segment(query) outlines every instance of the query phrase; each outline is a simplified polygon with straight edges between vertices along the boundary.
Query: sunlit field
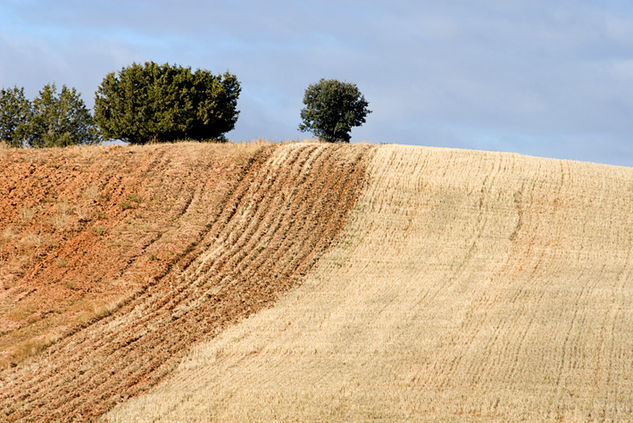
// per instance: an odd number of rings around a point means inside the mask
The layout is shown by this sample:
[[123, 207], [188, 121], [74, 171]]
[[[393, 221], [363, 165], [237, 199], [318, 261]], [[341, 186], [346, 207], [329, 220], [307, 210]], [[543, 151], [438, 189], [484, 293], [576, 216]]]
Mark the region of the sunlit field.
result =
[[[633, 411], [633, 169], [499, 153], [422, 147], [315, 144], [200, 145], [186, 144], [141, 147], [87, 147], [41, 152], [1, 150], [0, 160], [16, 169], [1, 178], [1, 323], [0, 419], [30, 421], [103, 419], [111, 422], [150, 421], [631, 421]], [[62, 171], [73, 176], [58, 180]]]

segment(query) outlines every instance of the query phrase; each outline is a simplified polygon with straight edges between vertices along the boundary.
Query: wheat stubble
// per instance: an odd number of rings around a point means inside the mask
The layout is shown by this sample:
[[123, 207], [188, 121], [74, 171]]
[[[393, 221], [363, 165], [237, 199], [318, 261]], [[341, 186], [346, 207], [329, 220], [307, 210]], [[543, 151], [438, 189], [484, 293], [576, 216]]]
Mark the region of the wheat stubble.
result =
[[595, 421], [630, 421], [633, 409], [633, 283], [631, 249], [633, 245], [633, 169], [486, 152], [397, 146], [378, 146], [367, 171], [367, 183], [350, 214], [335, 247], [325, 254], [301, 284], [272, 308], [264, 310], [195, 348], [168, 379], [147, 393], [119, 406], [106, 416], [107, 421], [243, 421], [250, 420], [313, 421]]

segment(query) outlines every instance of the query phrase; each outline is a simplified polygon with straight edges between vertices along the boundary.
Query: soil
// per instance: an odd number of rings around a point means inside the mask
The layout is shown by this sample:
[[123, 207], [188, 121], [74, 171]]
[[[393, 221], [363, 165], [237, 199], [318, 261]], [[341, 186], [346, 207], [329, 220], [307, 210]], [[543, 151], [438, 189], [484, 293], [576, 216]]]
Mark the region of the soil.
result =
[[[75, 149], [0, 153], [0, 230], [3, 234], [0, 301], [0, 353], [7, 366], [0, 372], [0, 416], [10, 421], [86, 421], [98, 417], [118, 403], [148, 390], [166, 376], [192, 346], [216, 336], [220, 331], [271, 304], [285, 292], [297, 285], [334, 240], [364, 184], [366, 163], [372, 149], [366, 146], [303, 144], [245, 146], [180, 144], [142, 147], [84, 147]], [[28, 245], [23, 241], [30, 236], [40, 237]]]

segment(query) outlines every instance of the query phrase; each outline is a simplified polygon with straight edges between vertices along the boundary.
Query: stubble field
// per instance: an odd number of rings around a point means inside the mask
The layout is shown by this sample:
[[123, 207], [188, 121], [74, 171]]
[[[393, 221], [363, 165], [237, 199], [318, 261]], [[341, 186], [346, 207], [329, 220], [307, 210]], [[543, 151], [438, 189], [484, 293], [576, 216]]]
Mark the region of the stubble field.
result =
[[[226, 188], [191, 245], [148, 285], [142, 285], [120, 305], [0, 373], [0, 408], [8, 420], [101, 419], [114, 422], [143, 421], [629, 421], [633, 420], [633, 273], [633, 169], [529, 157], [511, 154], [399, 146], [327, 146], [312, 144], [290, 144], [279, 146], [240, 147], [247, 160], [226, 178]], [[12, 293], [26, 276], [14, 276], [3, 303], [3, 320], [19, 302]], [[1, 336], [15, 336], [11, 326]], [[28, 284], [42, 283], [35, 275]]]

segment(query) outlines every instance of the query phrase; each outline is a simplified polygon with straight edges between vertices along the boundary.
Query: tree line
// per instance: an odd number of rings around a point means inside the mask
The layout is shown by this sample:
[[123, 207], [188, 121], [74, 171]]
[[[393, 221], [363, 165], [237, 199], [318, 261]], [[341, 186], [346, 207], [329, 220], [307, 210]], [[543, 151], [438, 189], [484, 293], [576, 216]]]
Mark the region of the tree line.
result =
[[[120, 140], [135, 144], [188, 140], [224, 142], [226, 133], [233, 129], [238, 118], [237, 102], [242, 87], [236, 76], [228, 72], [216, 75], [209, 71], [173, 65], [148, 62], [129, 66], [105, 76], [95, 93], [94, 115], [86, 106], [77, 90], [63, 85], [59, 91], [54, 83], [45, 85], [32, 101], [25, 96], [23, 87], [0, 88], [0, 140], [13, 147], [50, 147], [99, 143], [104, 140]], [[299, 130], [312, 133], [321, 140], [329, 142], [349, 142], [351, 128], [362, 124], [369, 113], [368, 103], [355, 84], [331, 79], [322, 79], [317, 83], [309, 85], [305, 92]]]

